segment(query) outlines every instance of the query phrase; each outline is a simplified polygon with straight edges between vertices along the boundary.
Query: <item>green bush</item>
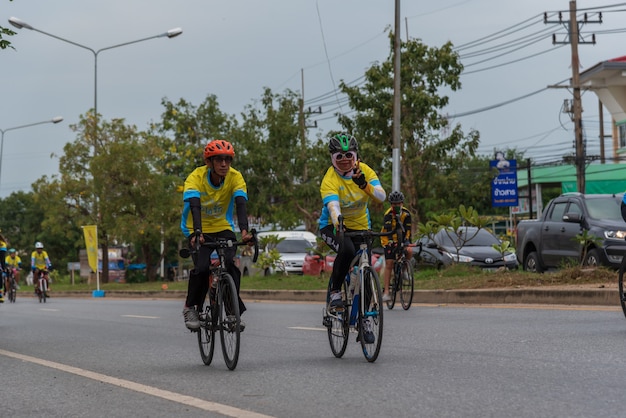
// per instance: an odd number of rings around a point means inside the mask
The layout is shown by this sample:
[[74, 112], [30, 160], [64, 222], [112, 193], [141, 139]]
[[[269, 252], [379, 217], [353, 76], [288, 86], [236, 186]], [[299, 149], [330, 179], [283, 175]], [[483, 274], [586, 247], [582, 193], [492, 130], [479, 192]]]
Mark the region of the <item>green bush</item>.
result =
[[142, 270], [126, 270], [126, 272], [125, 279], [127, 283], [143, 283], [147, 281], [146, 273]]

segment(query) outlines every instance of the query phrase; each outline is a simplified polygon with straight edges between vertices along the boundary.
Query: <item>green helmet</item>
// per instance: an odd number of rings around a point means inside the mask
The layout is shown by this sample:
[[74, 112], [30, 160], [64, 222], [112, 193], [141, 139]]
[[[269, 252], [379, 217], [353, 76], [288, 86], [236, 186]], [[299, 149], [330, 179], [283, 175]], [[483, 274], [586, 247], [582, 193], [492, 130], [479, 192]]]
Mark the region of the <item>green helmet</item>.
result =
[[329, 145], [328, 143], [329, 152], [332, 154], [339, 152], [347, 152], [349, 151], [358, 152], [358, 143], [355, 137], [346, 133], [341, 133], [335, 135], [329, 139]]

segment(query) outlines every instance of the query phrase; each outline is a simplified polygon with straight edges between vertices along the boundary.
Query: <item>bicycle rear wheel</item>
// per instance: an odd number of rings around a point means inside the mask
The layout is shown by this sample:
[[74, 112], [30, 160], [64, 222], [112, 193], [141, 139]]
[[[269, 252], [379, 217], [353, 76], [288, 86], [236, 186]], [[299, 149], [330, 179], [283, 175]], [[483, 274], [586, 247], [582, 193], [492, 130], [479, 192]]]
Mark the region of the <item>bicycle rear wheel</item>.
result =
[[619, 271], [618, 281], [619, 295], [620, 303], [624, 314], [626, 317], [626, 297], [624, 283], [624, 275], [626, 271], [626, 253], [622, 259]]
[[239, 303], [236, 288], [233, 278], [228, 274], [223, 274], [218, 283], [218, 324], [220, 331], [220, 337], [224, 359], [227, 366], [230, 370], [234, 370], [237, 364], [240, 350], [240, 320]]
[[211, 308], [209, 300], [204, 312], [199, 312], [201, 326], [198, 331], [198, 342], [202, 360], [205, 365], [210, 365], [214, 354], [215, 338], [214, 316], [211, 313]]
[[14, 278], [11, 278], [10, 282], [9, 291], [9, 300], [11, 303], [15, 303], [16, 299], [16, 291], [17, 285]]
[[413, 269], [410, 262], [408, 260], [404, 260], [401, 265], [400, 270], [399, 281], [398, 285], [400, 289], [400, 299], [402, 306], [404, 310], [408, 310], [410, 307], [412, 302], [414, 289], [414, 282]]
[[363, 286], [361, 290], [362, 299], [359, 308], [359, 338], [365, 358], [369, 362], [374, 362], [377, 358], [379, 354], [383, 335], [383, 311], [381, 303], [382, 297], [381, 289], [379, 279], [372, 266], [364, 267], [363, 276]]
[[332, 352], [335, 357], [340, 358], [343, 356], [346, 350], [348, 339], [350, 323], [350, 305], [347, 298], [347, 291], [346, 282], [344, 281], [341, 292], [344, 305], [344, 311], [333, 313], [327, 312], [323, 322], [327, 328], [328, 336], [331, 349]]
[[395, 305], [398, 288], [398, 279], [399, 281], [398, 272], [398, 265], [394, 262], [393, 266], [393, 270], [391, 273], [391, 278], [389, 290], [389, 295], [390, 299], [386, 303], [388, 309], [391, 310], [393, 309]]

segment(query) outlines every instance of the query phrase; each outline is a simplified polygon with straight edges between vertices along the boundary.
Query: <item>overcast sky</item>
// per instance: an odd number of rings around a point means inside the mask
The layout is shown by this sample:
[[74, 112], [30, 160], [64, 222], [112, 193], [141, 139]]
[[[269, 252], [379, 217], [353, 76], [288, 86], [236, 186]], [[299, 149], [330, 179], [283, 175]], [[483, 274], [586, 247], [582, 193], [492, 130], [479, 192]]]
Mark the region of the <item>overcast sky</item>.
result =
[[[158, 38], [99, 52], [98, 57], [98, 111], [105, 119], [122, 118], [141, 129], [161, 119], [163, 97], [175, 102], [182, 98], [198, 106], [210, 94], [215, 94], [224, 113], [237, 114], [260, 97], [265, 86], [278, 93], [287, 88], [301, 92], [301, 69], [304, 69], [304, 94], [306, 106], [322, 106], [323, 114], [310, 117], [309, 122], [319, 118], [319, 128], [309, 130], [309, 137], [336, 127], [333, 111], [350, 112], [341, 99], [332, 94], [341, 80], [358, 83], [366, 68], [389, 55], [389, 45], [385, 29], [394, 25], [394, 1], [370, 0], [182, 0], [91, 0], [0, 0], [1, 26], [10, 27], [8, 20], [12, 15], [38, 29], [97, 50], [163, 33], [179, 26], [184, 33], [176, 38]], [[563, 101], [572, 97], [567, 89], [549, 89], [522, 100], [514, 100], [571, 77], [571, 47], [551, 44], [553, 31], [559, 40], [566, 40], [564, 25], [543, 23], [543, 12], [563, 11], [563, 19], [569, 19], [569, 1], [537, 0], [512, 1], [492, 0], [442, 0], [435, 2], [404, 0], [401, 5], [402, 37], [420, 38], [426, 45], [439, 47], [448, 40], [458, 47], [465, 67], [462, 90], [450, 93], [449, 115], [463, 114], [513, 100], [510, 104], [454, 119], [467, 131], [471, 128], [481, 131], [481, 154], [492, 155], [495, 148], [518, 147], [538, 162], [554, 161], [573, 150], [573, 126], [568, 115], [560, 113]], [[65, 120], [58, 124], [44, 124], [5, 132], [0, 189], [0, 198], [18, 190], [31, 191], [31, 184], [43, 175], [51, 176], [58, 172], [58, 158], [65, 143], [75, 140], [75, 134], [68, 128], [94, 105], [94, 53], [32, 30], [21, 29], [11, 40], [15, 49], [0, 50], [0, 130], [61, 117]], [[587, 40], [595, 32], [597, 45], [580, 45], [581, 71], [605, 60], [625, 55], [626, 3], [618, 7], [604, 8], [603, 23], [581, 26]], [[599, 154], [599, 122], [598, 99], [591, 91], [583, 95], [585, 136], [588, 142], [587, 154]], [[619, 4], [607, 1], [578, 0], [578, 10]], [[610, 133], [610, 117], [605, 110], [606, 133]], [[607, 139], [607, 154], [612, 158], [612, 147]], [[598, 18], [588, 10], [591, 21]]]

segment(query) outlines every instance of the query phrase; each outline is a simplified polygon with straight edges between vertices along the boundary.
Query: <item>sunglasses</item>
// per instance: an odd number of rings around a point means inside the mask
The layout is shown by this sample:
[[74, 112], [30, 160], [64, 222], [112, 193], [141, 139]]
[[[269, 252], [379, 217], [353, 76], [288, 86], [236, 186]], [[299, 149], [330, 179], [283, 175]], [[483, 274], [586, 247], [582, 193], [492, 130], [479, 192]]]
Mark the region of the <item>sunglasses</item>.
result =
[[355, 154], [351, 152], [348, 152], [344, 153], [336, 153], [334, 156], [334, 157], [336, 161], [340, 161], [344, 159], [346, 159], [350, 160], [354, 158]]
[[214, 156], [213, 158], [212, 156], [212, 161], [219, 164], [224, 162], [228, 164], [232, 163], [233, 159], [232, 157], [228, 156]]

